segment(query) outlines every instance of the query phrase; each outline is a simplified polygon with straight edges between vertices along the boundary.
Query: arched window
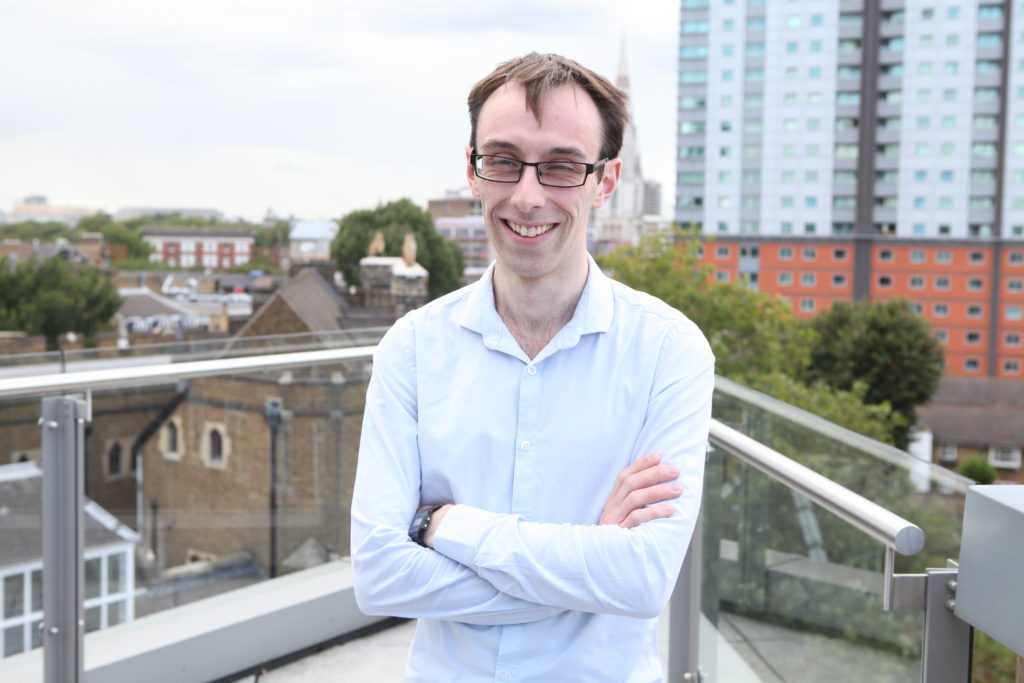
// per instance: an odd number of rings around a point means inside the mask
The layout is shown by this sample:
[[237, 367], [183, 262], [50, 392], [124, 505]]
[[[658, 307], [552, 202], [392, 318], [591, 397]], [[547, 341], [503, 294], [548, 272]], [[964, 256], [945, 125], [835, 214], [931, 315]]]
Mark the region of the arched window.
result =
[[175, 454], [178, 450], [178, 430], [177, 425], [171, 422], [166, 425], [166, 435], [167, 451]]
[[108, 473], [112, 476], [117, 476], [122, 474], [122, 448], [120, 444], [116, 442], [110, 446], [108, 453]]
[[223, 456], [223, 446], [222, 435], [218, 429], [212, 429], [209, 434], [210, 444], [210, 457], [212, 461], [220, 461]]

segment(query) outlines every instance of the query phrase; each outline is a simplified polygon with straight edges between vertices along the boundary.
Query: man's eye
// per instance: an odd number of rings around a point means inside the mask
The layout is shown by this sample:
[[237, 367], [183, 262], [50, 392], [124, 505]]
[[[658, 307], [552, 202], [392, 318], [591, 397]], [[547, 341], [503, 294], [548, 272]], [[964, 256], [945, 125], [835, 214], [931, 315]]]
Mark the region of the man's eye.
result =
[[574, 173], [582, 171], [580, 165], [570, 162], [550, 162], [545, 165], [545, 171], [557, 173]]
[[494, 157], [487, 160], [488, 165], [497, 168], [514, 168], [518, 166], [518, 161], [510, 158], [500, 157]]

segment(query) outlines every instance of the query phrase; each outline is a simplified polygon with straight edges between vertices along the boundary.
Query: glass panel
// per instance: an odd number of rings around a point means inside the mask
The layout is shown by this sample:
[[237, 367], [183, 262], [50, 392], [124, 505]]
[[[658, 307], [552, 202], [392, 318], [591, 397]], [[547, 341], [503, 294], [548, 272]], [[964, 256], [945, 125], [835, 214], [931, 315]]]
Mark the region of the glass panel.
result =
[[98, 598], [101, 594], [101, 569], [102, 557], [95, 557], [85, 561], [85, 599]]
[[122, 553], [116, 553], [108, 556], [108, 572], [107, 579], [108, 583], [107, 594], [116, 594], [126, 591], [125, 562], [125, 555]]
[[4, 657], [6, 657], [20, 653], [24, 651], [24, 628], [21, 624], [16, 626], [8, 627], [3, 630], [3, 649]]
[[31, 622], [29, 631], [31, 639], [31, 647], [33, 649], [42, 647], [42, 634], [40, 629], [42, 624], [41, 620], [37, 620], [32, 622]]
[[[715, 449], [710, 457], [705, 480], [705, 524], [703, 610], [709, 631], [702, 635], [702, 668], [714, 671], [713, 681], [739, 680], [748, 673], [766, 680], [828, 680], [834, 677], [838, 661], [853, 680], [920, 681], [921, 614], [884, 612], [881, 605], [885, 548], [855, 528], [734, 457]], [[825, 421], [721, 378], [715, 396], [714, 417], [922, 527], [926, 535], [926, 548], [914, 557], [897, 556], [897, 572], [916, 572], [958, 556], [965, 486], [962, 478], [888, 446], [853, 436]]]
[[85, 609], [85, 627], [87, 633], [101, 629], [102, 610], [102, 606], [96, 606]]
[[125, 621], [126, 605], [123, 601], [117, 601], [107, 605], [107, 626], [110, 627]]
[[4, 607], [3, 614], [5, 619], [7, 619], [20, 616], [24, 614], [25, 582], [25, 578], [23, 573], [9, 575], [4, 577], [3, 585], [4, 593]]
[[43, 610], [42, 593], [42, 569], [31, 571], [31, 611], [36, 612]]

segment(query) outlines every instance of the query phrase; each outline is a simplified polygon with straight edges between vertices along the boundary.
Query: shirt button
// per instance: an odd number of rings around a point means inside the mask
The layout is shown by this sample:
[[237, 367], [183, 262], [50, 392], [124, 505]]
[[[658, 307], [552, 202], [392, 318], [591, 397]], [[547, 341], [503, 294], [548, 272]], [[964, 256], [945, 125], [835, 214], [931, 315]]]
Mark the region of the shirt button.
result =
[[532, 448], [532, 443], [528, 440], [523, 440], [520, 445], [523, 450], [528, 450]]
[[530, 366], [527, 366], [527, 373], [530, 375], [535, 375], [537, 371], [536, 367], [532, 365], [528, 365]]

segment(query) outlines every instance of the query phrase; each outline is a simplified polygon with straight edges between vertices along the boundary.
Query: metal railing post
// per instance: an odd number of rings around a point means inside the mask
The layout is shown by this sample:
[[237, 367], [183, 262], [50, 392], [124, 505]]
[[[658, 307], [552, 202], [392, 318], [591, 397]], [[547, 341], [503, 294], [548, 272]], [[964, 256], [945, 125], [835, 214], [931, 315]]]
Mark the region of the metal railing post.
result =
[[954, 614], [958, 569], [926, 569], [924, 623], [924, 634], [922, 658], [922, 680], [926, 683], [967, 683], [971, 678], [972, 626]]
[[44, 674], [44, 683], [78, 683], [83, 680], [83, 647], [84, 615], [82, 601], [84, 593], [83, 562], [84, 430], [88, 417], [88, 404], [80, 399], [63, 396], [43, 398], [41, 419], [43, 474], [42, 490], [43, 596], [44, 617], [42, 622]]
[[703, 511], [698, 517], [688, 550], [669, 604], [669, 642], [668, 681], [673, 683], [690, 682], [697, 682], [701, 680], [699, 664], [699, 638], [701, 606], [702, 569], [703, 547]]

